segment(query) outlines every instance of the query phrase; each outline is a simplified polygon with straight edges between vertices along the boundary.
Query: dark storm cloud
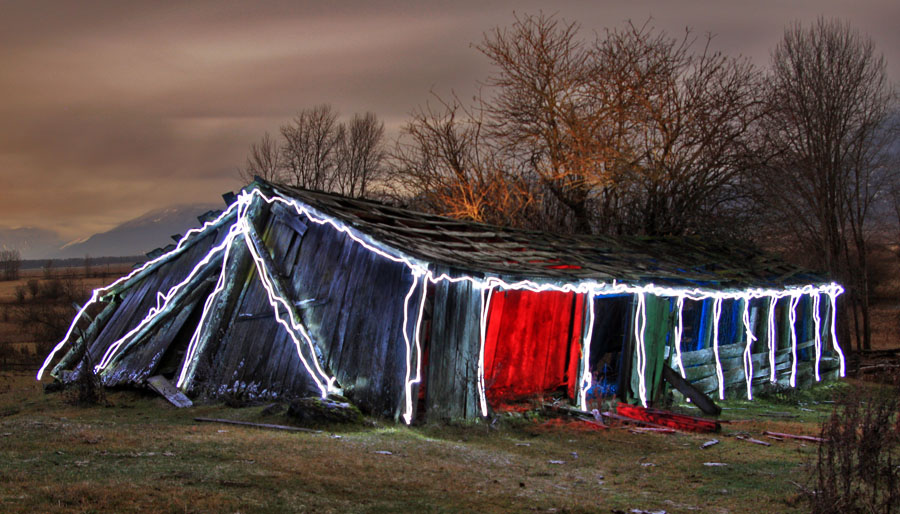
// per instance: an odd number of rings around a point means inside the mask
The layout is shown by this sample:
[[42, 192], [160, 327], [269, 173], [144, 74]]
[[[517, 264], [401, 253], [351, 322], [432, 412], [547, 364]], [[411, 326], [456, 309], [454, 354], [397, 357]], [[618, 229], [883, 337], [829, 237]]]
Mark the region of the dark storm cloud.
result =
[[[328, 102], [345, 114], [371, 109], [395, 129], [412, 109], [428, 100], [431, 90], [468, 97], [489, 71], [486, 60], [472, 47], [490, 27], [511, 23], [513, 10], [536, 13], [542, 2], [339, 2], [217, 2], [81, 2], [0, 2], [0, 226], [35, 226], [59, 230], [71, 237], [86, 235], [153, 208], [175, 203], [215, 201], [221, 192], [239, 187], [235, 170], [243, 163], [247, 146], [267, 130], [272, 132], [301, 108]], [[562, 2], [543, 8], [580, 23], [587, 32], [617, 26], [629, 18], [642, 23], [652, 13], [654, 25], [675, 34], [690, 25], [699, 33], [715, 32], [714, 46], [730, 54], [744, 53], [763, 66], [789, 20], [812, 20], [819, 15], [844, 17], [873, 37], [896, 70], [900, 43], [893, 25], [900, 13], [893, 2], [838, 3], [814, 2], [783, 7], [781, 3], [637, 2]]]

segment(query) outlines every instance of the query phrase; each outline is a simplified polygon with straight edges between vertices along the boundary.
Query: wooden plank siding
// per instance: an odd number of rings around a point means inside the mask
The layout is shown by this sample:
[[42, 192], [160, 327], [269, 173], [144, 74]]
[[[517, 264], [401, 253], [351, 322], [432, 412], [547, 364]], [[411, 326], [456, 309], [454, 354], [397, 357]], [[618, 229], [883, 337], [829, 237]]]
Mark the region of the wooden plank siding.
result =
[[[402, 329], [404, 300], [414, 279], [406, 266], [375, 254], [331, 226], [308, 223], [280, 205], [274, 204], [270, 220], [259, 230], [277, 268], [271, 271], [283, 276], [290, 297], [315, 345], [325, 372], [334, 377], [346, 396], [365, 412], [385, 417], [399, 416], [403, 400], [407, 355]], [[262, 396], [316, 396], [319, 392], [299, 357], [297, 348], [284, 328], [276, 323], [264, 289], [253, 270], [244, 284], [226, 332], [210, 356], [212, 370], [205, 380], [210, 384], [224, 384], [210, 394], [242, 394]], [[410, 301], [410, 317], [414, 318], [421, 298], [421, 287], [417, 289]]]
[[478, 394], [478, 366], [481, 344], [481, 291], [469, 281], [454, 282], [440, 281], [435, 288], [430, 349], [428, 366], [426, 396], [426, 415], [429, 420], [474, 419], [481, 415]]
[[[163, 264], [153, 273], [145, 275], [141, 282], [121, 292], [121, 303], [89, 346], [90, 359], [94, 364], [98, 363], [109, 346], [138, 325], [157, 302], [157, 291], [165, 292], [186, 278], [197, 262], [201, 260], [211, 248], [221, 240], [227, 230], [221, 228], [203, 235], [195, 236], [201, 239], [175, 258]], [[144, 373], [133, 374], [127, 366], [128, 359], [121, 359], [105, 371], [103, 378], [105, 384], [108, 379], [111, 385], [131, 383], [136, 384], [140, 383], [138, 376]], [[155, 354], [164, 352], [175, 333], [164, 330], [166, 337], [152, 337], [152, 343], [146, 349], [146, 353]], [[75, 369], [70, 378], [75, 378], [80, 371], [80, 364]]]

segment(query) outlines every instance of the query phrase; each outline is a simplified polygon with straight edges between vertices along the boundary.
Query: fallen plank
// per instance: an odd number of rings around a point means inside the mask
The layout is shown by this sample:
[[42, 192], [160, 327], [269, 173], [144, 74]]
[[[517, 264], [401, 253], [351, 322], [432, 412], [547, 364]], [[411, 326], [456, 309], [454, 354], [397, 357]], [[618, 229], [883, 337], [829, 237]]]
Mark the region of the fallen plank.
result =
[[813, 436], [799, 435], [785, 433], [781, 433], [768, 431], [764, 431], [763, 434], [772, 437], [776, 437], [792, 439], [814, 442], [822, 442], [825, 440], [822, 438]]
[[609, 412], [603, 412], [602, 415], [607, 418], [646, 427], [666, 429], [671, 427], [667, 427], [650, 422], [631, 418], [624, 416], [619, 415], [615, 413]]
[[702, 391], [680, 376], [677, 372], [665, 364], [662, 370], [662, 378], [668, 382], [680, 392], [687, 397], [704, 413], [718, 416], [721, 412], [721, 408], [707, 395]]
[[147, 384], [155, 391], [164, 397], [177, 408], [185, 408], [193, 406], [191, 400], [169, 382], [163, 375], [158, 375], [147, 379]]
[[577, 418], [582, 421], [588, 422], [604, 428], [608, 428], [603, 422], [598, 411], [595, 415], [596, 409], [589, 412], [572, 407], [563, 405], [545, 403], [543, 406], [545, 410], [552, 411], [557, 411]]
[[658, 425], [685, 431], [698, 432], [719, 432], [722, 428], [718, 421], [684, 415], [656, 409], [650, 409], [623, 403], [617, 404], [617, 413], [628, 418], [650, 422]]
[[719, 444], [720, 441], [717, 439], [713, 439], [711, 440], [706, 442], [700, 445], [700, 449], [706, 449], [712, 446]]
[[306, 428], [264, 423], [255, 423], [243, 421], [223, 419], [195, 417], [193, 421], [201, 422], [205, 422], [229, 424], [261, 428], [300, 432], [315, 433], [321, 433], [321, 430], [315, 430]]
[[653, 427], [635, 427], [629, 430], [635, 433], [657, 433], [672, 434], [676, 432], [673, 428]]
[[755, 444], [766, 446], [771, 446], [771, 443], [770, 443], [749, 437], [750, 436], [737, 435], [736, 438], [742, 440]]

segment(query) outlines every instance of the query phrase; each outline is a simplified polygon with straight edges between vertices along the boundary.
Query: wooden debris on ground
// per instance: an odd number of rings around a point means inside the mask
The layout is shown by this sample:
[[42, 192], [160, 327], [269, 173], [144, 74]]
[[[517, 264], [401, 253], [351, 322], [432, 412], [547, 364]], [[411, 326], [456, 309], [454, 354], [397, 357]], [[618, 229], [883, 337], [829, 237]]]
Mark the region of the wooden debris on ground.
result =
[[824, 441], [824, 439], [816, 436], [799, 435], [767, 431], [764, 431], [763, 434], [774, 438], [783, 438], [791, 439], [814, 442], [818, 443]]
[[684, 431], [699, 432], [718, 432], [722, 429], [719, 421], [701, 418], [655, 409], [651, 409], [623, 403], [617, 404], [617, 413], [622, 416], [632, 419], [656, 424], [658, 426], [662, 426]]
[[172, 385], [166, 378], [161, 375], [157, 375], [147, 379], [147, 383], [150, 388], [164, 397], [177, 408], [185, 408], [193, 406], [192, 401], [179, 390]]
[[320, 433], [323, 431], [299, 427], [280, 425], [275, 424], [257, 423], [243, 421], [224, 419], [212, 418], [196, 417], [193, 421], [202, 422], [219, 423], [246, 426], [256, 428], [260, 428], [280, 430], [311, 433]]
[[720, 441], [717, 439], [712, 439], [700, 445], [700, 449], [706, 449], [712, 446], [719, 444]]
[[736, 439], [743, 440], [751, 443], [760, 445], [765, 446], [771, 446], [771, 443], [770, 443], [753, 438], [749, 436], [739, 434], [735, 436]]
[[718, 416], [722, 410], [711, 398], [680, 375], [669, 366], [664, 365], [662, 369], [662, 378], [685, 396], [691, 400], [700, 410], [706, 414]]

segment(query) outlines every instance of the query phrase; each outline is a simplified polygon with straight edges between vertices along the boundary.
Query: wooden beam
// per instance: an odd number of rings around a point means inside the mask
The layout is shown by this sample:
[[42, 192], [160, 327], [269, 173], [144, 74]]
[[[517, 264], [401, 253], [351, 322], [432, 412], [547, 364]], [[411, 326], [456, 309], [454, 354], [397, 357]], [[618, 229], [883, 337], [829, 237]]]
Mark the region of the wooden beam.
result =
[[166, 257], [159, 260], [148, 266], [129, 279], [108, 290], [101, 299], [106, 299], [119, 294], [139, 283], [145, 278], [156, 271], [165, 264], [173, 260], [183, 254], [189, 249], [203, 239], [212, 231], [214, 231], [225, 225], [234, 221], [237, 209], [235, 209], [216, 223], [212, 224], [202, 233], [195, 234], [179, 248]]
[[73, 365], [77, 365], [76, 361], [80, 355], [79, 346], [85, 344], [90, 345], [105, 325], [121, 302], [116, 296], [103, 309], [85, 331], [82, 336], [78, 337], [72, 347], [52, 370], [50, 374], [56, 378], [60, 378], [60, 373]]
[[123, 342], [115, 354], [101, 373], [101, 378], [115, 368], [114, 364], [119, 361], [122, 356], [127, 353], [128, 349], [148, 338], [161, 326], [171, 318], [179, 313], [184, 303], [189, 303], [206, 289], [208, 281], [212, 281], [212, 274], [219, 266], [218, 261], [212, 260], [205, 265], [191, 280], [180, 288], [160, 312], [140, 329]]
[[193, 421], [202, 422], [219, 423], [246, 426], [256, 428], [274, 429], [288, 431], [312, 433], [321, 433], [321, 430], [315, 430], [306, 428], [264, 423], [255, 423], [243, 421], [224, 419], [210, 418], [196, 417]]
[[721, 409], [710, 397], [683, 378], [675, 371], [671, 367], [664, 365], [662, 371], [662, 378], [691, 400], [704, 413], [717, 416], [721, 413]]
[[[295, 306], [296, 302], [292, 295], [289, 293], [290, 289], [284, 280], [281, 271], [270, 254], [269, 249], [265, 244], [256, 229], [252, 223], [248, 223], [248, 236], [250, 241], [257, 253], [263, 261], [264, 265], [269, 272], [268, 274], [276, 294], [280, 297], [286, 300], [288, 314], [296, 324], [303, 324], [303, 320]], [[317, 342], [313, 340], [314, 357], [328, 374], [331, 375], [330, 371], [326, 369], [327, 365], [323, 356], [322, 351]], [[305, 348], [305, 345], [300, 345], [301, 348]]]

